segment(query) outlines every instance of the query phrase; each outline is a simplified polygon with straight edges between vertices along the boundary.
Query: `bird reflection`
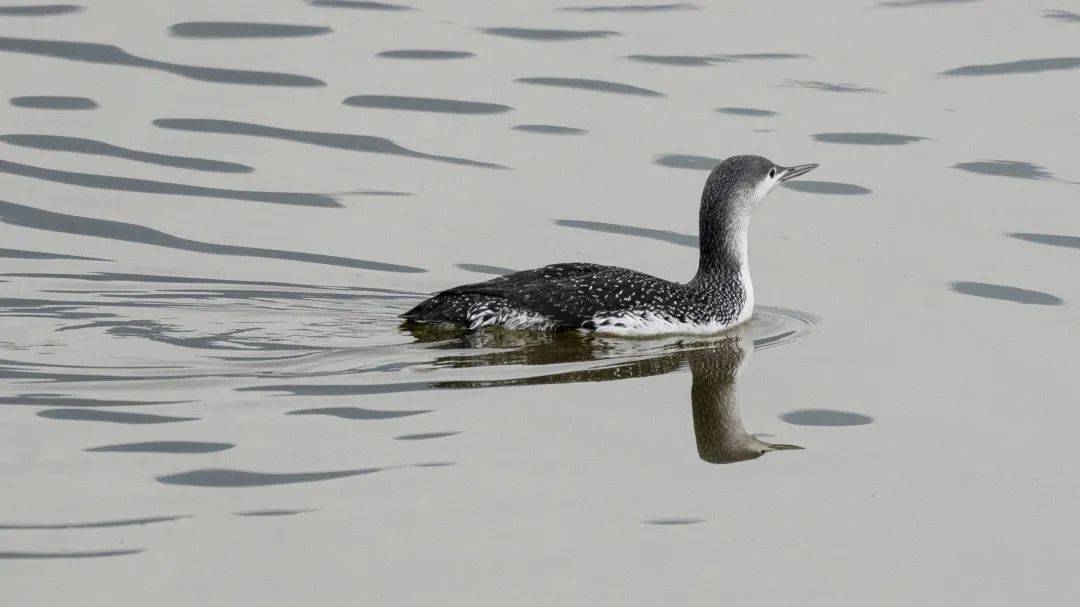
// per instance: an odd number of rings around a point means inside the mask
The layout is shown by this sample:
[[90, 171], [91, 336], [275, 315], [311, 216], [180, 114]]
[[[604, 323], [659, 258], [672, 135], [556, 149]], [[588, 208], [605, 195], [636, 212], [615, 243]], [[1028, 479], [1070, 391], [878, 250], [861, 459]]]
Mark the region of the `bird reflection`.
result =
[[582, 362], [587, 368], [502, 379], [454, 381], [442, 381], [432, 384], [436, 388], [475, 388], [620, 380], [667, 374], [688, 365], [692, 375], [691, 400], [693, 425], [699, 457], [708, 463], [723, 464], [755, 459], [770, 451], [802, 449], [795, 445], [767, 443], [744, 429], [738, 408], [736, 384], [739, 374], [746, 365], [755, 344], [746, 328], [738, 328], [717, 336], [640, 340], [608, 339], [592, 334], [568, 332], [542, 334], [504, 331], [464, 332], [448, 334], [446, 330], [428, 326], [404, 325], [405, 329], [420, 341], [449, 352], [435, 359], [435, 366], [446, 368], [476, 368], [506, 365], [540, 366]]

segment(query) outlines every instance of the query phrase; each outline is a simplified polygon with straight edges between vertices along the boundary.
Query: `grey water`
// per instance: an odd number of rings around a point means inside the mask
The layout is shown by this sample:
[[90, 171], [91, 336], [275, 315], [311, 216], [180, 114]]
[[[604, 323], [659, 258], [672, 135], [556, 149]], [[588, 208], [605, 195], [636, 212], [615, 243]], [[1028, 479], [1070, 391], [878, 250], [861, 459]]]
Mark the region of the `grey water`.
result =
[[[14, 1], [0, 6], [0, 49], [7, 93], [0, 110], [0, 509], [0, 605], [630, 605], [730, 603], [740, 605], [1067, 604], [1080, 545], [1075, 521], [1076, 352], [1080, 207], [1076, 203], [1077, 8], [1059, 3], [913, 1], [726, 3], [617, 0], [497, 3], [420, 0], [157, 3]], [[435, 291], [561, 261], [615, 264], [681, 283], [698, 268], [699, 203], [707, 173], [730, 155], [751, 153], [785, 164], [818, 163], [815, 174], [777, 186], [754, 212], [748, 246], [756, 306], [747, 325], [724, 334], [619, 338], [593, 334], [458, 330], [402, 325], [399, 315]]]

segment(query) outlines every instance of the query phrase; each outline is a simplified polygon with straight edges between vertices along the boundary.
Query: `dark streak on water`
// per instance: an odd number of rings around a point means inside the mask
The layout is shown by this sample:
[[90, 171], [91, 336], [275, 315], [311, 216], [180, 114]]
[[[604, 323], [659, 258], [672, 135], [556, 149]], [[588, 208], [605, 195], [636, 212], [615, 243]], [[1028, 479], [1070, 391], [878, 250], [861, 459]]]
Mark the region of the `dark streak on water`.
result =
[[427, 272], [421, 268], [350, 258], [282, 250], [209, 243], [181, 238], [140, 225], [57, 213], [0, 200], [0, 223], [55, 232], [96, 237], [208, 254], [264, 258], [296, 261], [380, 271], [415, 273]]
[[18, 107], [37, 109], [58, 110], [91, 110], [99, 107], [97, 103], [92, 99], [84, 97], [70, 96], [22, 96], [12, 98], [8, 101], [12, 105]]
[[375, 56], [384, 58], [421, 60], [445, 60], [471, 58], [475, 56], [473, 52], [444, 50], [405, 49], [403, 50], [392, 50], [380, 52]]
[[952, 165], [952, 168], [979, 174], [1034, 180], [1044, 180], [1053, 178], [1053, 175], [1037, 164], [1021, 161], [999, 160], [985, 160], [976, 162], [959, 163]]
[[27, 134], [8, 134], [0, 136], [0, 141], [17, 146], [41, 150], [58, 151], [110, 157], [163, 166], [201, 171], [227, 173], [249, 173], [255, 171], [251, 166], [229, 162], [140, 151], [121, 147], [97, 140], [83, 138], [51, 135]]
[[[280, 392], [300, 396], [353, 396], [398, 393], [429, 390], [440, 386], [430, 382], [398, 382], [385, 384], [288, 384], [244, 387], [236, 388], [237, 392]], [[372, 411], [356, 407], [336, 407], [293, 411], [288, 414], [322, 414], [351, 419], [373, 419], [367, 415]], [[431, 411], [417, 411], [408, 414], [426, 413]]]
[[172, 404], [186, 404], [192, 402], [180, 400], [166, 401], [124, 400], [86, 398], [52, 394], [22, 394], [15, 396], [8, 396], [0, 397], [0, 405], [44, 406], [49, 407], [101, 407], [165, 405]]
[[117, 444], [84, 449], [89, 452], [126, 453], [151, 453], [174, 454], [200, 454], [218, 452], [234, 448], [235, 444], [229, 443], [182, 441], [152, 441], [148, 442]]
[[161, 128], [196, 132], [260, 137], [283, 140], [337, 149], [409, 157], [477, 167], [506, 169], [501, 165], [459, 158], [422, 153], [401, 146], [389, 139], [378, 137], [337, 133], [294, 130], [252, 123], [224, 120], [200, 119], [155, 119], [152, 124]]
[[202, 21], [173, 24], [169, 29], [172, 34], [179, 37], [194, 38], [267, 38], [312, 36], [330, 33], [332, 29], [328, 27], [287, 24], [281, 24], [246, 22], [217, 22]]
[[733, 60], [783, 60], [790, 59], [809, 58], [810, 56], [805, 54], [772, 52], [759, 52], [757, 53], [747, 53], [720, 55], [720, 57]]
[[[416, 410], [396, 411], [367, 409], [359, 407], [330, 407], [328, 408], [317, 408], [289, 411], [286, 415], [322, 415], [354, 420], [376, 420], [393, 419], [418, 415], [433, 412], [429, 410]], [[288, 390], [288, 386], [269, 386], [269, 390]]]
[[828, 143], [862, 145], [904, 145], [928, 139], [924, 137], [880, 132], [830, 132], [828, 133], [817, 133], [812, 136], [814, 140]]
[[435, 432], [431, 433], [422, 433], [401, 435], [393, 437], [396, 440], [404, 440], [408, 441], [417, 440], [426, 440], [447, 437], [461, 434], [461, 432]]
[[4, 173], [81, 187], [120, 191], [195, 197], [200, 197], [314, 207], [341, 207], [342, 205], [329, 196], [312, 193], [234, 190], [199, 186], [134, 178], [57, 170], [0, 160], [0, 173]]
[[919, 6], [945, 4], [958, 4], [978, 2], [980, 0], [891, 0], [887, 1], [879, 2], [879, 6], [892, 7], [902, 7]]
[[50, 259], [56, 260], [63, 259], [70, 260], [103, 261], [110, 262], [114, 260], [100, 258], [71, 255], [55, 253], [12, 249], [0, 248], [0, 258], [35, 259], [47, 260]]
[[11, 273], [3, 275], [23, 277], [64, 279], [103, 282], [119, 282], [198, 284], [240, 285], [342, 290], [407, 295], [423, 295], [418, 292], [355, 286], [337, 287], [299, 283], [267, 281], [259, 281], [164, 275], [157, 275], [111, 272], [91, 272], [83, 274], [46, 273]]
[[852, 426], [869, 424], [874, 421], [873, 417], [853, 412], [823, 409], [803, 409], [789, 412], [781, 415], [780, 419], [790, 424], [806, 426]]
[[694, 155], [678, 154], [666, 154], [657, 157], [654, 162], [659, 165], [671, 168], [689, 169], [710, 171], [722, 162], [722, 159]]
[[884, 94], [883, 90], [869, 87], [862, 87], [849, 83], [832, 83], [823, 81], [801, 80], [788, 80], [784, 86], [800, 88], [806, 88], [828, 92], [849, 93], [867, 93]]
[[672, 231], [638, 227], [605, 222], [559, 219], [552, 222], [559, 226], [576, 228], [608, 233], [643, 237], [697, 249], [700, 244], [696, 235], [676, 233]]
[[1061, 305], [1065, 303], [1061, 298], [1045, 292], [989, 283], [962, 281], [955, 281], [949, 284], [953, 291], [967, 295], [1024, 304], [1043, 305]]
[[618, 32], [603, 30], [576, 30], [554, 29], [539, 29], [508, 27], [489, 27], [480, 29], [486, 33], [498, 36], [537, 41], [566, 41], [608, 37], [622, 35]]
[[434, 98], [376, 95], [355, 95], [342, 100], [345, 105], [360, 107], [441, 113], [460, 114], [494, 114], [507, 112], [514, 108], [505, 105], [482, 102], [454, 100]]
[[1080, 68], [1080, 57], [1060, 57], [1058, 58], [1049, 58], [1031, 59], [992, 64], [980, 64], [958, 67], [939, 73], [945, 76], [978, 76], [1044, 72], [1047, 71], [1064, 70]]
[[8, 524], [0, 523], [0, 530], [54, 530], [77, 529], [106, 528], [133, 526], [140, 526], [157, 523], [174, 521], [187, 518], [187, 515], [178, 515], [176, 516], [163, 516], [116, 520], [72, 523], [22, 524]]
[[472, 272], [497, 275], [503, 275], [512, 273], [516, 271], [508, 268], [481, 264], [460, 263], [455, 265], [455, 267]]
[[690, 518], [654, 518], [643, 520], [642, 523], [650, 525], [670, 526], [689, 525], [701, 523], [705, 521], [704, 519]]
[[206, 82], [268, 86], [281, 86], [298, 87], [325, 86], [325, 82], [306, 76], [275, 72], [230, 69], [185, 65], [149, 59], [131, 54], [114, 45], [80, 42], [0, 37], [0, 51], [30, 54], [74, 61], [160, 70], [184, 77]]
[[114, 550], [83, 552], [0, 552], [0, 560], [30, 560], [53, 559], [78, 559], [106, 557], [128, 555], [144, 552], [144, 549], [128, 549], [124, 550]]
[[74, 13], [85, 10], [84, 6], [69, 4], [53, 4], [51, 5], [24, 5], [0, 6], [0, 16], [47, 16]]
[[586, 134], [586, 130], [577, 128], [553, 125], [533, 124], [523, 124], [521, 125], [515, 125], [512, 129], [518, 131], [542, 134], [571, 135]]
[[833, 195], [863, 195], [871, 193], [871, 189], [861, 186], [853, 184], [837, 182], [804, 180], [794, 180], [785, 182], [781, 185], [786, 189], [807, 193]]
[[650, 13], [663, 11], [680, 10], [694, 10], [699, 8], [696, 4], [686, 3], [671, 3], [669, 4], [645, 4], [623, 5], [593, 5], [587, 6], [565, 7], [558, 9], [564, 11], [582, 12], [629, 13]]
[[275, 510], [270, 509], [266, 510], [261, 510], [243, 511], [232, 513], [238, 516], [253, 517], [269, 517], [286, 516], [311, 512], [313, 510], [305, 509], [292, 510], [278, 509]]
[[200, 418], [188, 417], [180, 417], [134, 413], [107, 411], [95, 409], [48, 409], [38, 412], [37, 416], [49, 419], [83, 421], [96, 421], [112, 423], [141, 425], [146, 424], [155, 424], [172, 423], [198, 420]]
[[155, 479], [162, 484], [202, 487], [229, 487], [233, 488], [267, 486], [322, 481], [368, 474], [380, 471], [383, 468], [369, 468], [324, 472], [290, 473], [265, 473], [215, 468], [213, 469], [202, 469], [176, 474], [159, 476]]
[[739, 107], [722, 107], [715, 110], [716, 111], [722, 113], [734, 115], [760, 117], [774, 116], [778, 115], [777, 112], [762, 109]]
[[1068, 23], [1080, 23], [1080, 13], [1076, 13], [1064, 10], [1044, 10], [1044, 17], [1048, 19], [1053, 19]]
[[652, 90], [622, 83], [588, 79], [555, 77], [529, 77], [516, 79], [515, 82], [539, 85], [579, 89], [600, 92], [653, 97], [664, 97], [662, 93]]
[[636, 54], [625, 57], [633, 61], [664, 65], [686, 67], [694, 67], [709, 66], [731, 62], [731, 60], [716, 56], [663, 55], [650, 55]]
[[1036, 243], [1068, 248], [1080, 249], [1080, 237], [1075, 236], [1048, 234], [1030, 233], [1010, 233], [1009, 236], [1016, 239]]
[[412, 7], [401, 5], [372, 1], [356, 0], [309, 0], [308, 4], [314, 6], [368, 10], [391, 11], [407, 11], [414, 10]]

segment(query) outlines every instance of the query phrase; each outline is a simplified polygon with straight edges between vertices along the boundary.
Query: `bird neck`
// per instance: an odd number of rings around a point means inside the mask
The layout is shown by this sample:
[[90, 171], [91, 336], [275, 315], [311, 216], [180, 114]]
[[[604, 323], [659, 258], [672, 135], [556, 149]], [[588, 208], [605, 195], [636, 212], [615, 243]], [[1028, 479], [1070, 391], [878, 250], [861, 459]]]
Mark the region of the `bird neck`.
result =
[[708, 213], [703, 209], [699, 227], [699, 269], [690, 284], [706, 287], [719, 283], [725, 283], [737, 279], [744, 283], [745, 288], [750, 289], [750, 280], [748, 256], [749, 213], [744, 213], [717, 217], [715, 213]]

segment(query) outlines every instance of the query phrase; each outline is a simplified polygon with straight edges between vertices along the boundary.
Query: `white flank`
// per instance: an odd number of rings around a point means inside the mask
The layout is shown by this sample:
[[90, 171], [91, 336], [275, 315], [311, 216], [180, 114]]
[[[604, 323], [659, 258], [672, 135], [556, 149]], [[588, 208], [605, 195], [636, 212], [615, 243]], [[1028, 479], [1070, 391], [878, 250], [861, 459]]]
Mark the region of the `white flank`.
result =
[[689, 323], [679, 321], [669, 316], [648, 311], [640, 312], [620, 312], [611, 316], [597, 316], [592, 319], [596, 327], [595, 332], [600, 335], [619, 336], [653, 336], [678, 334], [709, 335], [723, 332], [744, 321], [750, 317], [750, 313], [741, 314], [734, 323], [711, 322], [703, 323]]

